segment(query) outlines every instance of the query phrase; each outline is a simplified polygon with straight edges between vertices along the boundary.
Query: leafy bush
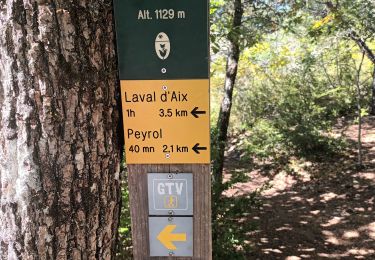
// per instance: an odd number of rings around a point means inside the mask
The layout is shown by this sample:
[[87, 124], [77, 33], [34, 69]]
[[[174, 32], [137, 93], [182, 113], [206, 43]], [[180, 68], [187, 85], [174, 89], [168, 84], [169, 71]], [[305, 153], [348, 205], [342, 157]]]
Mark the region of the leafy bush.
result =
[[118, 245], [116, 257], [118, 259], [132, 259], [132, 247], [131, 226], [130, 211], [129, 198], [129, 194], [127, 178], [128, 177], [124, 176], [121, 187], [121, 208], [120, 223], [118, 231]]
[[216, 210], [214, 216], [212, 227], [213, 237], [213, 259], [246, 259], [245, 254], [251, 250], [248, 233], [256, 229], [256, 225], [247, 219], [250, 212], [251, 208], [259, 204], [258, 199], [259, 195], [257, 191], [246, 196], [238, 197], [223, 197], [218, 201], [214, 201]]
[[258, 120], [254, 125], [248, 132], [247, 137], [244, 143], [245, 148], [250, 156], [255, 156], [261, 158], [276, 157], [281, 151], [286, 150], [283, 141], [283, 136], [276, 127], [275, 128], [271, 122], [267, 120]]

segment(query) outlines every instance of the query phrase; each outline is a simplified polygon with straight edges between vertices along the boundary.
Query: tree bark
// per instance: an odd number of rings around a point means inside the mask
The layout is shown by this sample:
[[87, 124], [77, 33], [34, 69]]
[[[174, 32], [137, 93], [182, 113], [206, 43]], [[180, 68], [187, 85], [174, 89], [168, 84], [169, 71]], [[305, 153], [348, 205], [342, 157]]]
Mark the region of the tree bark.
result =
[[[237, 74], [238, 65], [240, 54], [240, 42], [239, 44], [240, 28], [242, 23], [243, 7], [241, 0], [234, 0], [234, 13], [233, 17], [232, 28], [228, 35], [229, 45], [229, 49], [226, 66], [226, 74], [224, 86], [224, 96], [221, 104], [217, 126], [217, 133], [214, 142], [215, 147], [214, 151], [215, 153], [214, 157], [213, 170], [214, 184], [213, 195], [214, 201], [218, 201], [219, 198], [223, 190], [223, 170], [225, 149], [227, 141], [227, 136], [231, 111], [232, 103], [233, 91]], [[215, 206], [213, 209], [213, 216], [215, 216]]]
[[78, 1], [53, 0], [1, 0], [0, 5], [0, 198], [0, 259], [110, 259], [114, 251], [118, 221], [119, 197], [120, 146], [118, 138], [121, 134], [118, 128], [119, 121], [117, 83], [112, 10], [112, 2], [107, 0]]
[[373, 76], [372, 87], [371, 85], [372, 90], [370, 105], [370, 113], [371, 115], [375, 115], [375, 67], [374, 65]]

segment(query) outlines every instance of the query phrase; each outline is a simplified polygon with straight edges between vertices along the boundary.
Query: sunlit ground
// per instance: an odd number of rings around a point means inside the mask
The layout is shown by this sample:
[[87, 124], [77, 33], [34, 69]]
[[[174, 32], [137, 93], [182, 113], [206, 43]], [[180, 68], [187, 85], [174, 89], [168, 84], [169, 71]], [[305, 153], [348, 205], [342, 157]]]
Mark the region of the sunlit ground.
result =
[[[228, 161], [226, 178], [230, 177], [229, 173], [235, 169], [239, 171], [248, 171], [251, 178], [250, 182], [238, 184], [226, 193], [227, 197], [244, 195], [261, 187], [264, 183], [269, 182], [272, 187], [262, 192], [263, 205], [259, 209], [253, 209], [248, 220], [258, 223], [258, 231], [248, 233], [249, 240], [254, 246], [253, 252], [247, 252], [247, 259], [375, 259], [375, 122], [374, 118], [366, 120], [363, 133], [364, 159], [364, 169], [358, 170], [355, 166], [356, 156], [355, 149], [345, 158], [327, 158], [322, 162], [312, 162], [295, 158], [291, 159], [288, 163], [293, 172], [281, 171], [265, 171], [260, 168], [254, 170], [254, 166], [247, 166], [234, 160]], [[356, 140], [357, 126], [348, 126], [344, 132], [345, 136], [353, 141]]]

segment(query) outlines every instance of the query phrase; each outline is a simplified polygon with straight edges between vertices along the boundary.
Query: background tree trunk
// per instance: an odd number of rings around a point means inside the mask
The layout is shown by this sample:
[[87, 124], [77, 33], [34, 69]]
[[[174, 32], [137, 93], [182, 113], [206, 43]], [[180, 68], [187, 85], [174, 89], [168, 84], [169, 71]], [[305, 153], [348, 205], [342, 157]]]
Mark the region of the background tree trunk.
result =
[[362, 160], [362, 152], [363, 154], [362, 147], [362, 111], [361, 102], [362, 98], [361, 91], [361, 73], [364, 60], [366, 53], [363, 51], [361, 60], [359, 66], [357, 70], [356, 80], [357, 100], [357, 104], [358, 124], [357, 147], [358, 147], [357, 166], [361, 168], [362, 168], [363, 165]]
[[[225, 149], [227, 141], [227, 137], [232, 103], [233, 91], [237, 74], [238, 65], [240, 54], [240, 45], [239, 38], [241, 34], [240, 29], [242, 23], [243, 9], [241, 0], [234, 0], [234, 10], [232, 28], [228, 35], [229, 45], [226, 67], [226, 74], [224, 86], [224, 96], [221, 104], [217, 126], [217, 131], [214, 142], [214, 151], [213, 176], [214, 178], [213, 201], [219, 201], [219, 198], [223, 190], [223, 170]], [[213, 216], [215, 220], [216, 211], [215, 206], [213, 206]]]
[[9, 0], [0, 2], [0, 200], [0, 259], [110, 259], [115, 246], [119, 206], [120, 137], [122, 133], [117, 129], [119, 121], [117, 83], [113, 28], [112, 1], [106, 0], [78, 1], [54, 0]]
[[373, 78], [371, 88], [371, 92], [372, 94], [371, 93], [370, 109], [370, 113], [371, 115], [375, 115], [375, 65], [374, 63]]

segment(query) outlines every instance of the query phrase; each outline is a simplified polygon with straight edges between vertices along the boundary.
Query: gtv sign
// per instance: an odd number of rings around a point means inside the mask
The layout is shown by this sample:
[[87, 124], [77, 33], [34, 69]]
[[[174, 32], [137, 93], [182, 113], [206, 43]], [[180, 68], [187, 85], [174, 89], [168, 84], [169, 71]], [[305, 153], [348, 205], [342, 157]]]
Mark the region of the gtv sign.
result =
[[[164, 209], [177, 209], [179, 204], [180, 199], [182, 196], [183, 188], [186, 193], [185, 196], [185, 199], [187, 195], [187, 191], [186, 189], [187, 185], [186, 180], [181, 179], [179, 180], [174, 180], [172, 183], [171, 181], [159, 180], [155, 179], [157, 180], [154, 180], [154, 186], [156, 183], [158, 196], [164, 196], [163, 205], [164, 203]], [[156, 204], [154, 200], [154, 205], [156, 208]]]
[[148, 189], [149, 211], [149, 215], [171, 215], [171, 211], [173, 215], [193, 215], [193, 190], [192, 183], [193, 185], [192, 174], [186, 173], [173, 174], [163, 173], [148, 173]]

